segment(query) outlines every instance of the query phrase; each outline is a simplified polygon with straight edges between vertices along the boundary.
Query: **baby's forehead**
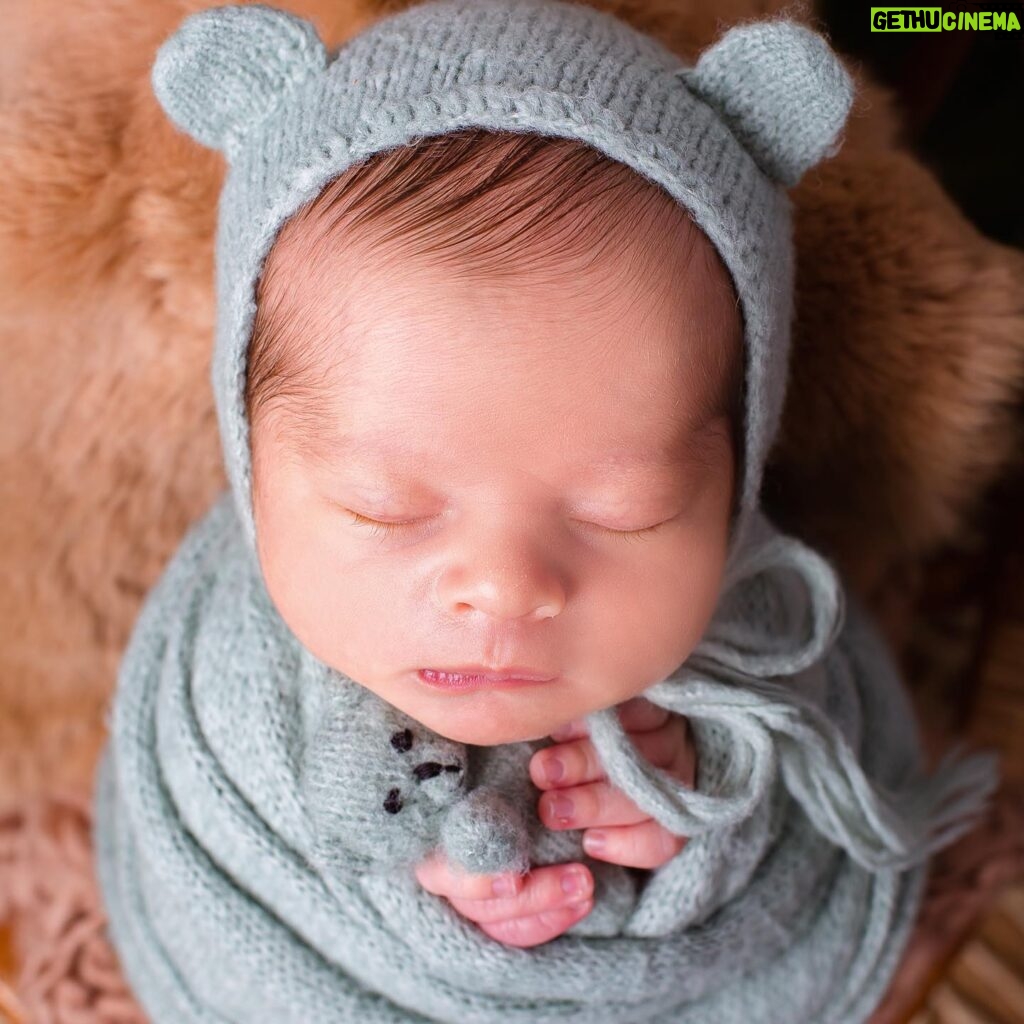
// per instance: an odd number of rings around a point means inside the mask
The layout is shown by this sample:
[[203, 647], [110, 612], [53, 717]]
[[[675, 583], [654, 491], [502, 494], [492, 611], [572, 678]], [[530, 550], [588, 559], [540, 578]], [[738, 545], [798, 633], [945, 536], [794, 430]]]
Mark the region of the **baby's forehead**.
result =
[[458, 383], [497, 403], [514, 399], [514, 386], [540, 373], [560, 399], [600, 377], [604, 387], [592, 392], [594, 400], [621, 404], [639, 415], [658, 397], [667, 410], [681, 397], [704, 413], [724, 406], [741, 373], [742, 321], [731, 279], [712, 243], [687, 217], [680, 217], [674, 230], [646, 240], [635, 232], [618, 245], [598, 246], [588, 259], [560, 260], [555, 256], [484, 271], [470, 262], [440, 262], [388, 246], [369, 235], [319, 235], [308, 221], [287, 224], [271, 252], [258, 298], [265, 352], [259, 362], [283, 379], [301, 380], [302, 418], [308, 426], [317, 411], [348, 403], [357, 388], [361, 403], [423, 402], [422, 390], [406, 385], [431, 385], [439, 402], [459, 403]]
[[[395, 480], [425, 479], [430, 466], [447, 467], [462, 476], [475, 466], [508, 469], [541, 478], [570, 472], [582, 480], [604, 469], [604, 479], [628, 480], [633, 494], [664, 489], [686, 464], [704, 463], [728, 455], [720, 442], [726, 406], [722, 384], [700, 359], [682, 360], [671, 350], [666, 329], [654, 340], [631, 337], [638, 323], [636, 309], [608, 320], [583, 307], [568, 317], [540, 306], [513, 319], [488, 307], [487, 318], [471, 315], [486, 306], [486, 297], [466, 303], [470, 323], [460, 323], [452, 308], [464, 308], [460, 295], [447, 304], [434, 293], [431, 303], [411, 304], [378, 315], [375, 322], [350, 326], [341, 359], [329, 355], [315, 378], [318, 394], [303, 400], [301, 445], [322, 466], [358, 465], [393, 474]], [[413, 286], [408, 282], [394, 292], [408, 298]], [[718, 417], [718, 436], [704, 429]], [[320, 412], [309, 415], [315, 401]]]
[[[411, 374], [434, 379], [443, 388], [446, 378], [463, 376], [476, 391], [503, 392], [529, 368], [551, 381], [590, 381], [601, 374], [614, 377], [620, 394], [669, 388], [690, 391], [715, 388], [717, 358], [738, 331], [734, 306], [708, 284], [707, 269], [689, 269], [689, 288], [679, 282], [629, 280], [624, 277], [572, 274], [536, 279], [479, 280], [428, 266], [364, 266], [323, 271], [319, 286], [312, 287], [305, 302], [296, 288], [293, 315], [303, 327], [304, 347], [319, 350], [325, 381], [335, 382], [353, 373], [364, 386], [394, 387]], [[474, 366], [482, 372], [468, 377]]]

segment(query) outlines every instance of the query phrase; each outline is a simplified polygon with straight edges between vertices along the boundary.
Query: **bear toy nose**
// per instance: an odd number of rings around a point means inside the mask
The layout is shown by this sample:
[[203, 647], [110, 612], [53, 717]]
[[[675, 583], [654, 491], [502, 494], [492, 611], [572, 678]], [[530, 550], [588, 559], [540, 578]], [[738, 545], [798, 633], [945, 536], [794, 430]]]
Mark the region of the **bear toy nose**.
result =
[[458, 761], [451, 763], [443, 763], [436, 761], [423, 761], [412, 767], [412, 774], [416, 781], [422, 788], [425, 795], [438, 805], [446, 805], [461, 791], [465, 782], [465, 773], [463, 764]]
[[422, 762], [413, 768], [413, 773], [419, 782], [436, 777], [444, 772], [457, 773], [461, 773], [463, 769], [460, 763], [443, 765], [437, 762], [431, 761], [426, 762]]

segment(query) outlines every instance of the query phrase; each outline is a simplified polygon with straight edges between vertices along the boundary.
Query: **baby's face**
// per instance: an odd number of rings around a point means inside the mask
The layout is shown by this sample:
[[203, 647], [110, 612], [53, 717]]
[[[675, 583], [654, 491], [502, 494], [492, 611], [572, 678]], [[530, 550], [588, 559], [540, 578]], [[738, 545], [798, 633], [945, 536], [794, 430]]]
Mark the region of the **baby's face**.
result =
[[[706, 350], [725, 343], [728, 322], [740, 314], [729, 302], [712, 314], [705, 271], [681, 287], [653, 279], [645, 290], [584, 273], [543, 283], [473, 284], [425, 267], [346, 267], [339, 262], [314, 284], [297, 274], [292, 300], [323, 346], [339, 329], [322, 310], [344, 294], [344, 359], [327, 359], [324, 372], [337, 391], [321, 424], [326, 435], [310, 452], [296, 441], [303, 428], [289, 412], [271, 413], [253, 432], [258, 550], [267, 589], [285, 622], [312, 653], [441, 735], [470, 744], [489, 745], [544, 737], [563, 723], [637, 695], [681, 665], [705, 631], [718, 597], [726, 554], [735, 469], [728, 417], [708, 414], [715, 390]], [[441, 687], [422, 672], [470, 665], [527, 667], [550, 679], [544, 682]]]

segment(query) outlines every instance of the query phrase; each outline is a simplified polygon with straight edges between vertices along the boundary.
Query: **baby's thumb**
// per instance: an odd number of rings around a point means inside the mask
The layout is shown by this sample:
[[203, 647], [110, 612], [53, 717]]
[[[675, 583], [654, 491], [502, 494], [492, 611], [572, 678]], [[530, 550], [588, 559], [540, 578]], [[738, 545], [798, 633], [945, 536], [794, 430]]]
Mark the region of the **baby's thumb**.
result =
[[415, 866], [414, 870], [418, 881], [426, 891], [447, 898], [475, 900], [514, 895], [521, 891], [524, 879], [518, 872], [496, 874], [476, 874], [467, 872], [451, 862], [441, 849], [435, 849], [429, 856]]

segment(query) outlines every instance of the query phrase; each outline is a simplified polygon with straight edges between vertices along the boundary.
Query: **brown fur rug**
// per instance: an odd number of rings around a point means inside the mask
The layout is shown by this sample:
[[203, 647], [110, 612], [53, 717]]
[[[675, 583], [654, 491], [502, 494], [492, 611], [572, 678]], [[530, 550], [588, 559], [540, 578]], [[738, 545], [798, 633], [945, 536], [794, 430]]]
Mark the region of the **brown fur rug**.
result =
[[[148, 73], [155, 48], [201, 0], [37, 0], [5, 10], [5, 45], [0, 54], [0, 342], [3, 346], [0, 551], [0, 623], [0, 922], [15, 922], [14, 952], [24, 992], [35, 992], [31, 1021], [132, 1021], [108, 970], [110, 951], [71, 955], [102, 939], [98, 927], [87, 845], [88, 795], [117, 664], [140, 603], [189, 526], [225, 487], [208, 376], [213, 320], [213, 240], [222, 158], [173, 130], [150, 92]], [[766, 475], [766, 503], [784, 527], [803, 535], [835, 558], [852, 586], [869, 599], [896, 645], [913, 610], [921, 559], [962, 535], [1023, 444], [1019, 399], [1024, 392], [1024, 254], [982, 237], [902, 142], [894, 98], [854, 61], [848, 61], [859, 90], [841, 154], [813, 170], [795, 190], [798, 286], [792, 385], [782, 433]], [[606, 0], [600, 3], [690, 58], [735, 21], [781, 11], [825, 30], [811, 8], [767, 0]], [[405, 3], [365, 0], [304, 0], [279, 4], [313, 20], [329, 46]], [[92, 921], [61, 945], [52, 937], [79, 918]], [[38, 881], [45, 862], [51, 889]]]

